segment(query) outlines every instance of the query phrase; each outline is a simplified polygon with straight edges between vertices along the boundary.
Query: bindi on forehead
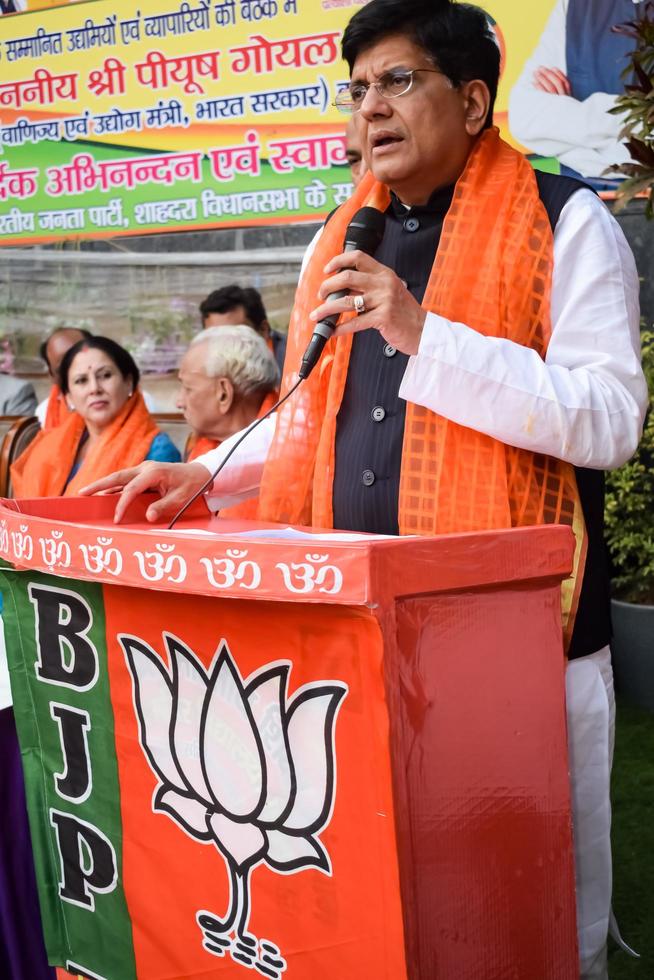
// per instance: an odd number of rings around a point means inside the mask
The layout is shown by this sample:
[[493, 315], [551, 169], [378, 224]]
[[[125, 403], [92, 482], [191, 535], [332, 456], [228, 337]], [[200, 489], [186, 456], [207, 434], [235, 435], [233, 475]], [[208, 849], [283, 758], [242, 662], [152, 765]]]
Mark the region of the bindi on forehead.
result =
[[105, 356], [94, 356], [89, 352], [82, 352], [75, 357], [71, 367], [73, 374], [87, 373], [114, 367], [113, 362]]

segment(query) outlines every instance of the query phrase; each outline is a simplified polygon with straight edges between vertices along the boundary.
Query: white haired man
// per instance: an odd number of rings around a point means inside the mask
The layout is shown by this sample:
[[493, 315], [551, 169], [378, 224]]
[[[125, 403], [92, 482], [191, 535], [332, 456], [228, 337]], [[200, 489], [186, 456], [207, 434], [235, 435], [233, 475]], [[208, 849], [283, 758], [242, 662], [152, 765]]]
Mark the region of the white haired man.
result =
[[208, 328], [194, 337], [180, 365], [179, 374], [180, 388], [176, 405], [183, 413], [195, 436], [188, 459], [191, 460], [217, 446], [229, 436], [247, 426], [270, 409], [276, 400], [279, 381], [279, 370], [274, 356], [263, 338], [252, 327], [243, 324]]

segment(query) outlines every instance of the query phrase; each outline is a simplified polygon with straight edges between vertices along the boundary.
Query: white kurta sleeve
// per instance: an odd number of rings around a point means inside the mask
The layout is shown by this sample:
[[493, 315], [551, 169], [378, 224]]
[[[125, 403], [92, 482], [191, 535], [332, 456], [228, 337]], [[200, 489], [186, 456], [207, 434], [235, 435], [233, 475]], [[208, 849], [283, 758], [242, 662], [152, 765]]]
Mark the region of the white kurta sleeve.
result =
[[[272, 415], [255, 427], [249, 426], [250, 432], [236, 450], [205, 496], [209, 510], [214, 511], [237, 504], [258, 494], [264, 465], [274, 435], [276, 415]], [[216, 449], [197, 457], [194, 461], [203, 465], [210, 473], [215, 471], [235, 445], [246, 430], [241, 430], [222, 442]]]
[[551, 302], [552, 334], [545, 361], [535, 351], [504, 339], [485, 337], [468, 326], [428, 313], [418, 353], [410, 359], [400, 388], [400, 396], [461, 424], [487, 434], [507, 444], [545, 454], [591, 468], [613, 468], [627, 460], [637, 447], [647, 402], [647, 388], [640, 364], [638, 278], [632, 254], [619, 225], [592, 191], [580, 190], [573, 194], [563, 208], [554, 233], [554, 264]]
[[521, 74], [511, 92], [509, 103], [509, 124], [512, 134], [530, 150], [544, 156], [551, 156], [585, 176], [598, 178], [610, 165], [629, 160], [629, 153], [619, 136], [624, 121], [620, 115], [611, 115], [608, 110], [615, 105], [616, 95], [598, 91], [582, 101], [569, 96], [546, 93], [536, 88], [533, 74], [539, 67], [558, 68], [566, 75], [566, 22], [567, 0], [558, 0], [534, 52], [525, 64]]

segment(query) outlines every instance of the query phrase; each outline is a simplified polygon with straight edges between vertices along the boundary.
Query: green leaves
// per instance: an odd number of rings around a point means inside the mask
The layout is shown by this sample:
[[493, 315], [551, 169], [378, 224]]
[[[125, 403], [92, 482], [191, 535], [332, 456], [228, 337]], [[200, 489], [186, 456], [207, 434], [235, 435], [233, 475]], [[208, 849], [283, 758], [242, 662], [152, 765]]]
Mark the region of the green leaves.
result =
[[641, 333], [643, 367], [650, 393], [650, 403], [642, 439], [635, 456], [623, 466], [607, 475], [607, 489], [605, 510], [606, 538], [613, 567], [613, 584], [616, 597], [629, 601], [654, 604], [654, 331], [646, 330]]
[[633, 161], [614, 165], [608, 169], [606, 173], [621, 173], [628, 176], [616, 192], [616, 210], [621, 210], [633, 197], [643, 192], [649, 192], [646, 213], [648, 218], [654, 217], [654, 0], [649, 0], [643, 6], [641, 14], [638, 18], [612, 28], [614, 32], [633, 38], [636, 46], [630, 53], [628, 64], [623, 74], [629, 81], [623, 94], [617, 97], [615, 106], [609, 112], [624, 116], [624, 125], [621, 132]]

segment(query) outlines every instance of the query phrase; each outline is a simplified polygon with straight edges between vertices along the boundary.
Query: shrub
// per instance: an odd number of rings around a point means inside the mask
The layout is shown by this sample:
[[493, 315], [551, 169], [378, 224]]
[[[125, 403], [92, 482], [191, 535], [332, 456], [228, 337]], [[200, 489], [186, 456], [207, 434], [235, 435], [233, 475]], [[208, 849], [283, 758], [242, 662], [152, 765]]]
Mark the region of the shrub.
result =
[[650, 394], [650, 402], [642, 439], [636, 454], [630, 461], [607, 475], [606, 518], [606, 537], [613, 567], [613, 585], [616, 598], [654, 605], [654, 331], [647, 330], [642, 333], [642, 350], [643, 366]]

